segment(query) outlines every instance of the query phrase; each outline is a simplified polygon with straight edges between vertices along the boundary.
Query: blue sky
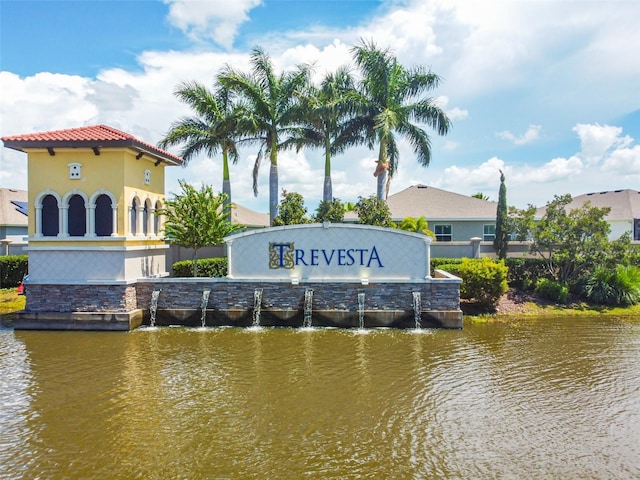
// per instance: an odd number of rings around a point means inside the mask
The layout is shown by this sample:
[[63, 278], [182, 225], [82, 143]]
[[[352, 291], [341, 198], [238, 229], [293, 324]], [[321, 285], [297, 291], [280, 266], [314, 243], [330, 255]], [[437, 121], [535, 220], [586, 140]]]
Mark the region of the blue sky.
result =
[[[171, 93], [181, 81], [196, 80], [211, 86], [216, 73], [226, 64], [246, 69], [249, 50], [259, 44], [270, 54], [279, 69], [288, 69], [299, 63], [316, 62], [316, 77], [351, 61], [349, 49], [363, 37], [391, 49], [405, 66], [426, 65], [444, 79], [433, 93], [454, 123], [446, 138], [432, 134], [432, 162], [428, 168], [419, 167], [408, 145], [402, 144], [398, 171], [391, 184], [391, 194], [418, 182], [467, 195], [481, 192], [496, 201], [500, 169], [506, 173], [509, 205], [543, 205], [555, 195], [640, 187], [640, 64], [638, 60], [640, 1], [511, 1], [478, 2], [471, 0], [394, 1], [256, 0], [197, 1], [189, 0], [112, 0], [108, 1], [0, 0], [0, 136], [105, 123], [156, 144], [174, 120], [190, 113]], [[333, 158], [334, 196], [349, 202], [375, 193], [374, 152], [360, 147]], [[302, 193], [312, 211], [322, 195], [323, 158], [319, 151], [283, 152], [279, 158], [280, 189]], [[231, 169], [233, 200], [257, 211], [268, 211], [267, 166], [262, 169], [259, 197], [252, 196], [251, 169], [256, 148], [245, 147], [240, 162]], [[178, 178], [196, 184], [205, 182], [221, 189], [220, 158], [196, 158], [185, 168], [167, 169], [167, 193], [178, 192]], [[26, 189], [26, 155], [3, 148], [0, 152], [0, 186]]]

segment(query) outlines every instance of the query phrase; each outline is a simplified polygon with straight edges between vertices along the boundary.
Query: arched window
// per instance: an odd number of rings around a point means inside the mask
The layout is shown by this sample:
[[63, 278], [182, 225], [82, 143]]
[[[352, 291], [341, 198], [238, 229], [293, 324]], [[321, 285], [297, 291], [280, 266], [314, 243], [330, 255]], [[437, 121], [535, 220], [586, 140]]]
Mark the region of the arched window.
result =
[[161, 222], [160, 215], [157, 215], [157, 213], [162, 207], [161, 201], [157, 201], [155, 205], [155, 208], [153, 222], [153, 232], [155, 235], [159, 235], [160, 233]]
[[42, 231], [42, 236], [57, 236], [59, 233], [59, 214], [58, 201], [54, 196], [49, 194], [44, 197], [42, 201], [41, 219]]
[[110, 236], [113, 232], [113, 211], [111, 198], [105, 194], [101, 194], [96, 198], [95, 205], [95, 234], [98, 236]]
[[131, 204], [130, 211], [130, 234], [132, 235], [136, 235], [137, 231], [137, 218], [138, 202], [139, 202], [137, 197], [134, 197]]
[[86, 212], [84, 199], [81, 195], [75, 194], [69, 199], [68, 218], [68, 234], [71, 236], [84, 236], [86, 233]]
[[150, 201], [147, 199], [144, 204], [143, 215], [143, 233], [146, 237], [147, 233], [148, 235], [149, 219]]

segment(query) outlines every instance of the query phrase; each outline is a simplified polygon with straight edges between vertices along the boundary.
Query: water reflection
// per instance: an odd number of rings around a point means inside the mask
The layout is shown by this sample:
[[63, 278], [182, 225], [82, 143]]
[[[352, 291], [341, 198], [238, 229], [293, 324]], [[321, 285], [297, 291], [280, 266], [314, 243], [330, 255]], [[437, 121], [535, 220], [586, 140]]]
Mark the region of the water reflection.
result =
[[418, 334], [408, 330], [370, 330], [365, 336], [356, 329], [198, 329], [164, 328], [123, 333], [41, 332], [0, 331], [0, 447], [0, 462], [7, 478], [319, 478], [631, 478], [640, 476], [640, 322], [573, 320], [534, 320], [517, 324], [467, 325], [463, 331], [431, 330]]

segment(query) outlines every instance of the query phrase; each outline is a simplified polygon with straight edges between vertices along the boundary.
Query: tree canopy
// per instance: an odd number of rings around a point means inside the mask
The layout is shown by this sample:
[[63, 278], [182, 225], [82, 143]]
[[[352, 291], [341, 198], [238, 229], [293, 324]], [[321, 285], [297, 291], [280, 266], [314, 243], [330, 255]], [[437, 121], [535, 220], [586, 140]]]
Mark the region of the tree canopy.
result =
[[228, 220], [231, 205], [224, 202], [227, 198], [225, 194], [215, 195], [211, 186], [202, 185], [199, 191], [184, 181], [179, 181], [181, 193], [166, 201], [164, 208], [157, 210], [155, 214], [165, 216], [163, 228], [166, 239], [172, 243], [183, 247], [193, 249], [193, 274], [197, 277], [197, 253], [202, 247], [221, 244], [224, 237], [244, 227], [240, 225], [234, 225]]

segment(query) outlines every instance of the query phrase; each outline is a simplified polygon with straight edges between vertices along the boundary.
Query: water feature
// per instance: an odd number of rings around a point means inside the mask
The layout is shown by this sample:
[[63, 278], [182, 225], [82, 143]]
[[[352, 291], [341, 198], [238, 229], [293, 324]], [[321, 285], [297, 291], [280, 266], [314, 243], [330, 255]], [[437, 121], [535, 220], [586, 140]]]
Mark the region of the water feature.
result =
[[200, 308], [201, 306], [201, 326], [205, 328], [206, 318], [206, 309], [207, 307], [210, 294], [210, 290], [203, 290], [202, 294], [202, 298]]
[[421, 328], [421, 309], [422, 311], [421, 302], [421, 293], [416, 291], [412, 292], [412, 300], [414, 314], [415, 326], [416, 330]]
[[155, 328], [155, 324], [158, 304], [158, 300], [161, 290], [153, 290], [152, 295], [151, 293], [150, 310], [150, 326]]
[[252, 314], [253, 316], [253, 326], [256, 327], [260, 326], [260, 322], [261, 308], [263, 289], [259, 288], [254, 290], [254, 305]]
[[304, 307], [303, 311], [304, 315], [303, 322], [303, 327], [308, 328], [312, 326], [313, 297], [313, 289], [308, 288], [305, 290], [304, 301]]
[[360, 292], [357, 297], [358, 301], [358, 310], [359, 328], [362, 329], [364, 328], [364, 312], [365, 298], [365, 294], [364, 292]]
[[426, 479], [430, 478], [535, 480], [543, 478], [625, 480], [640, 477], [640, 319], [601, 318], [515, 319], [512, 323], [465, 324], [463, 330], [433, 330], [428, 336], [397, 329], [373, 330], [367, 335], [356, 335], [352, 330], [315, 328], [311, 330], [214, 328], [199, 332], [190, 328], [144, 329], [124, 334], [0, 330], [0, 479], [37, 478], [59, 480], [66, 478], [264, 478], [303, 479], [352, 478]]

